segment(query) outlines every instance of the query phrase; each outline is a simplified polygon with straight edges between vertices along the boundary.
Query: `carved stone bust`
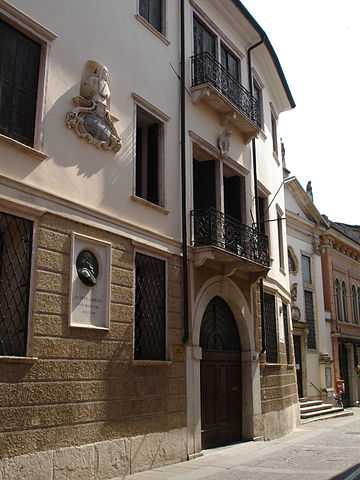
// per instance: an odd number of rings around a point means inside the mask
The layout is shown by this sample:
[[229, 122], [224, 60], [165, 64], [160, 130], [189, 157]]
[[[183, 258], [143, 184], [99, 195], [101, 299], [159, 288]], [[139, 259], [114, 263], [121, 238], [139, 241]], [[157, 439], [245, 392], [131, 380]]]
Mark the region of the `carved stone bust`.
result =
[[99, 272], [99, 265], [96, 257], [91, 251], [87, 250], [82, 250], [79, 254], [76, 261], [76, 267], [78, 275], [82, 283], [83, 283], [87, 286], [92, 287], [96, 285]]
[[79, 96], [73, 98], [74, 109], [67, 113], [65, 121], [67, 127], [74, 130], [79, 137], [101, 149], [106, 150], [111, 150], [116, 153], [121, 149], [122, 143], [114, 125], [114, 120], [110, 112], [110, 99], [109, 72], [106, 66], [94, 61], [88, 61], [85, 66], [82, 76]]
[[229, 153], [230, 147], [230, 138], [232, 134], [231, 130], [227, 129], [225, 129], [219, 136], [217, 141], [221, 156], [223, 157]]

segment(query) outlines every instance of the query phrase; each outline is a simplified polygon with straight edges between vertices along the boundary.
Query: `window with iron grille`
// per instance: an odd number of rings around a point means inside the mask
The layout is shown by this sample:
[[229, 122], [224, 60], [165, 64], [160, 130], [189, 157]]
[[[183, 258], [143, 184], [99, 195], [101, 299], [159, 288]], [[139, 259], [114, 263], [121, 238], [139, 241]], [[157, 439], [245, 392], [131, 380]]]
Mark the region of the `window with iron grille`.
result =
[[304, 292], [305, 308], [305, 316], [308, 326], [309, 331], [308, 336], [308, 349], [316, 349], [316, 331], [315, 322], [314, 307], [313, 292], [305, 290]]
[[289, 334], [290, 330], [289, 326], [288, 307], [289, 306], [285, 303], [282, 304], [283, 308], [283, 314], [284, 328], [285, 342], [287, 359], [287, 363], [290, 364], [291, 363], [290, 346], [290, 339]]
[[32, 147], [34, 144], [34, 138], [38, 84], [41, 50], [41, 45], [31, 39], [2, 20], [0, 20], [0, 129], [0, 133], [12, 138]]
[[162, 260], [142, 254], [137, 253], [135, 261], [136, 265], [135, 334], [135, 347], [134, 358], [137, 360], [166, 360], [166, 262]]
[[166, 0], [139, 0], [139, 14], [144, 18], [157, 30], [162, 33], [164, 33], [163, 10], [164, 7], [163, 2]]
[[276, 317], [275, 300], [275, 296], [264, 292], [264, 317], [266, 341], [266, 359], [267, 363], [278, 363], [278, 349], [277, 330]]
[[26, 356], [26, 350], [30, 284], [33, 226], [32, 222], [21, 218], [0, 212], [0, 356]]

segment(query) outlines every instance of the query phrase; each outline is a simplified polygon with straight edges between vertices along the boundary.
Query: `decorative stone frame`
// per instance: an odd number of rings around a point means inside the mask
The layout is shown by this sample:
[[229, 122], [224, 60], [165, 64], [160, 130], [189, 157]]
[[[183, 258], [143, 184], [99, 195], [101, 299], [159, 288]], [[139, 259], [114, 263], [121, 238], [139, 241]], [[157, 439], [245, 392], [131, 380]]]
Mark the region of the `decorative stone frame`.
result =
[[[202, 451], [201, 436], [201, 397], [200, 374], [200, 362], [202, 358], [202, 350], [200, 346], [200, 333], [202, 320], [207, 306], [214, 297], [219, 296], [226, 302], [233, 313], [237, 324], [241, 343], [242, 387], [242, 401], [241, 405], [242, 425], [242, 436], [247, 439], [254, 439], [263, 436], [260, 391], [260, 375], [259, 354], [255, 351], [254, 316], [242, 292], [231, 279], [219, 275], [206, 281], [198, 293], [193, 307], [190, 341], [186, 348], [187, 408], [188, 441], [189, 457], [194, 457]], [[251, 295], [255, 294], [254, 288]]]
[[41, 52], [38, 82], [37, 100], [36, 111], [34, 141], [34, 146], [30, 147], [10, 137], [4, 135], [0, 135], [0, 141], [5, 142], [26, 153], [41, 160], [49, 157], [42, 151], [44, 143], [43, 135], [44, 127], [44, 121], [46, 110], [46, 94], [48, 78], [48, 67], [51, 43], [57, 38], [57, 34], [53, 32], [30, 17], [9, 3], [5, 0], [0, 0], [0, 18], [16, 29], [35, 41], [41, 46]]
[[290, 274], [297, 275], [299, 272], [299, 261], [297, 257], [293, 247], [292, 246], [288, 244], [288, 257], [290, 257], [294, 265], [295, 270], [293, 271], [288, 270]]

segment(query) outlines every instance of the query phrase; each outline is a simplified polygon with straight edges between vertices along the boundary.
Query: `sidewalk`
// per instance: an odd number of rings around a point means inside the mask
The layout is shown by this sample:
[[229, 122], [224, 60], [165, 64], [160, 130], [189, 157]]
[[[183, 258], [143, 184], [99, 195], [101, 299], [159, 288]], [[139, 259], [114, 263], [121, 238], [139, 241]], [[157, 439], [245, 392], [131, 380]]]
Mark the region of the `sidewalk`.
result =
[[249, 442], [227, 447], [206, 451], [202, 457], [192, 461], [156, 469], [147, 472], [112, 480], [262, 480], [266, 479], [271, 480], [327, 480], [334, 479], [340, 473], [349, 472], [338, 478], [355, 480], [360, 479], [360, 453], [360, 408], [353, 408], [354, 416], [322, 421], [299, 426], [296, 432], [280, 439], [269, 442]]

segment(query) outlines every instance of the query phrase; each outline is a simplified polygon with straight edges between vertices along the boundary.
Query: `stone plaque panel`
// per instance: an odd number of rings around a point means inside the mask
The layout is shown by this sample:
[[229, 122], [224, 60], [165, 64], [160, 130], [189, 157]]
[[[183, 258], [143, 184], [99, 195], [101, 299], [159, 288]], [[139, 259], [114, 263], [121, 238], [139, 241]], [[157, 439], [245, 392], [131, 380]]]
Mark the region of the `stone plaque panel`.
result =
[[111, 260], [111, 244], [109, 243], [79, 234], [73, 233], [72, 240], [70, 302], [70, 309], [69, 322], [71, 327], [98, 329], [108, 330], [110, 325], [110, 304]]

